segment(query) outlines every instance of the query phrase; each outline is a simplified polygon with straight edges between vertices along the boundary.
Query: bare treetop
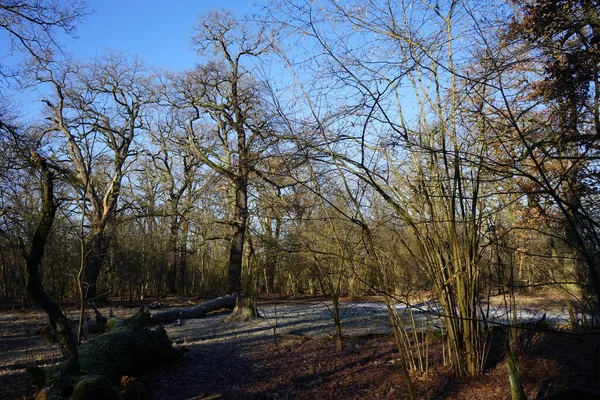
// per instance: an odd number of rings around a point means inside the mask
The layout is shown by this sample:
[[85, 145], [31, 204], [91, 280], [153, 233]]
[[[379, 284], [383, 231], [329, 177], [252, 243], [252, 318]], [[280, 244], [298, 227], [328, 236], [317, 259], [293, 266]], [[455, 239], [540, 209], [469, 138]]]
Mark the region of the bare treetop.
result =
[[257, 56], [270, 50], [275, 41], [276, 31], [268, 28], [267, 24], [237, 19], [228, 9], [218, 11], [211, 11], [200, 16], [198, 24], [192, 37], [192, 44], [200, 55], [209, 55], [222, 54], [230, 64], [237, 64], [244, 55]]
[[[60, 48], [55, 35], [61, 31], [73, 36], [76, 29], [76, 25], [87, 13], [87, 2], [80, 0], [66, 0], [62, 1], [44, 0], [0, 0], [0, 31], [8, 34], [11, 45], [11, 51], [23, 51], [30, 54], [40, 61], [48, 61], [52, 53]], [[6, 77], [6, 71], [0, 65], [0, 74]]]

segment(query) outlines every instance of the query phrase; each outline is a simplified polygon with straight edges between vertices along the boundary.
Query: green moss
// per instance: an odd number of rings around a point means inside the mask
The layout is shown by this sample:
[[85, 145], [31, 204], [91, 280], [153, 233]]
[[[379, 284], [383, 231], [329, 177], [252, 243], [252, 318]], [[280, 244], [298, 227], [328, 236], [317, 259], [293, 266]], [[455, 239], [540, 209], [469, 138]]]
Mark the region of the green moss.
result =
[[125, 319], [121, 319], [113, 318], [109, 319], [107, 325], [110, 332], [117, 330], [138, 330], [142, 329], [147, 326], [152, 322], [151, 317], [148, 311], [141, 308], [135, 315], [129, 318]]
[[118, 390], [115, 387], [111, 386], [109, 382], [100, 377], [87, 376], [76, 385], [72, 394], [69, 400], [121, 400]]
[[108, 319], [106, 325], [107, 331], [109, 331], [113, 330], [113, 329], [118, 322], [118, 319], [114, 317], [112, 317]]
[[52, 386], [48, 398], [79, 400], [93, 400], [100, 399], [113, 400], [120, 399], [118, 391], [122, 376], [133, 376], [146, 368], [177, 359], [183, 350], [173, 348], [164, 328], [160, 327], [154, 331], [143, 327], [147, 325], [149, 314], [141, 309], [135, 316], [126, 320], [122, 320], [111, 318], [108, 323], [110, 331], [89, 340], [78, 350], [80, 370], [83, 375], [74, 376], [68, 373], [66, 379], [61, 379], [61, 366], [43, 370], [32, 370], [32, 378], [39, 389], [45, 386]]
[[79, 359], [82, 372], [86, 374], [103, 375], [116, 385], [120, 382], [121, 377], [125, 375], [136, 375], [140, 371], [151, 366], [174, 360], [181, 354], [180, 350], [174, 350], [165, 330], [161, 327], [154, 331], [135, 327], [140, 325], [136, 321], [127, 323], [125, 319], [125, 323], [116, 324], [110, 332], [96, 337], [90, 340], [79, 349]]

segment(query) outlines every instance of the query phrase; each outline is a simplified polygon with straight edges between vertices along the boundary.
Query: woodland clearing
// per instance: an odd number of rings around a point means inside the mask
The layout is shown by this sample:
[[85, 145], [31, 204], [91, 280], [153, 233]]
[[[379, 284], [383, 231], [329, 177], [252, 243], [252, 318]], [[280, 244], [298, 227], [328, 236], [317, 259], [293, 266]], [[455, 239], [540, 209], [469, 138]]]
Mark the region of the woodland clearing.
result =
[[[216, 313], [208, 317], [165, 324], [168, 335], [176, 346], [184, 346], [190, 350], [179, 361], [142, 372], [137, 377], [125, 377], [121, 383], [123, 399], [152, 399], [257, 398], [281, 399], [288, 398], [328, 399], [404, 398], [405, 391], [394, 343], [384, 305], [375, 298], [342, 302], [344, 347], [340, 353], [335, 350], [333, 321], [329, 301], [312, 298], [264, 299], [258, 303], [262, 319], [245, 323], [223, 323], [227, 312]], [[591, 333], [568, 332], [563, 329], [569, 318], [565, 307], [547, 295], [519, 297], [521, 323], [539, 319], [545, 313], [550, 329], [546, 331], [525, 331], [522, 335], [521, 369], [523, 385], [529, 398], [535, 398], [577, 385], [597, 390], [599, 335]], [[416, 324], [425, 329], [419, 338], [429, 344], [428, 372], [412, 372], [417, 398], [509, 399], [510, 392], [501, 339], [492, 338], [485, 374], [468, 380], [456, 380], [442, 362], [444, 353], [439, 336], [425, 334], [429, 325], [432, 334], [438, 321], [431, 313], [436, 307], [426, 307], [429, 302], [422, 302], [414, 312]], [[46, 316], [38, 311], [24, 311], [0, 312], [0, 399], [33, 399], [34, 390], [25, 371], [26, 366], [49, 366], [61, 361], [58, 345], [48, 343], [38, 332], [46, 323]], [[138, 309], [133, 307], [112, 308], [116, 315], [124, 317], [132, 315]], [[493, 301], [498, 316], [503, 311], [500, 300]]]

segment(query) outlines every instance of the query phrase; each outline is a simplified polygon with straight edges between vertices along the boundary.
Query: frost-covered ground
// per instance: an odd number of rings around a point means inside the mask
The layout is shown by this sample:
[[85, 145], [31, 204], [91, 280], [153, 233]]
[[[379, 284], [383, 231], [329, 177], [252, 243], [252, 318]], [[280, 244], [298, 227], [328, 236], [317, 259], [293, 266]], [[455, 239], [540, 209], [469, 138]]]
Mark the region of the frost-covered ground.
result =
[[[169, 335], [176, 342], [182, 344], [190, 344], [222, 342], [232, 340], [271, 340], [276, 336], [291, 336], [317, 339], [334, 335], [333, 308], [330, 301], [311, 301], [270, 303], [259, 305], [259, 312], [263, 318], [249, 323], [226, 323], [222, 321], [226, 315], [221, 314], [200, 319], [183, 321], [183, 325], [171, 324], [166, 326]], [[381, 302], [343, 302], [341, 308], [343, 334], [347, 336], [361, 336], [371, 334], [384, 334], [391, 333], [389, 318], [385, 304]], [[411, 306], [401, 305], [396, 306], [397, 311], [407, 329], [428, 330], [438, 331], [442, 325], [441, 310], [438, 304], [431, 302], [422, 302]], [[569, 316], [565, 308], [548, 308], [517, 306], [517, 322], [522, 323], [539, 321], [545, 314], [545, 320], [552, 326], [569, 325]], [[500, 305], [491, 305], [483, 310], [491, 322], [506, 324], [512, 322], [512, 313], [507, 307]]]
[[[234, 371], [243, 370], [248, 366], [242, 363], [244, 355], [257, 349], [272, 349], [275, 340], [297, 343], [319, 342], [300, 340], [306, 338], [319, 339], [334, 335], [334, 328], [331, 302], [314, 299], [305, 300], [282, 300], [259, 303], [259, 311], [264, 318], [246, 323], [227, 323], [223, 321], [227, 313], [165, 325], [170, 338], [178, 345], [185, 345], [190, 351], [177, 366], [176, 374], [185, 374], [186, 368], [192, 368], [193, 373], [189, 380], [195, 382], [198, 376], [212, 377], [218, 371], [223, 376], [242, 376]], [[39, 311], [0, 312], [0, 398], [30, 398], [33, 393], [24, 368], [29, 365], [48, 366], [60, 361], [59, 345], [47, 343], [37, 330], [47, 324], [47, 316]], [[363, 302], [344, 302], [341, 307], [343, 331], [345, 337], [385, 334], [391, 333], [388, 315], [384, 303], [375, 301]], [[552, 325], [568, 324], [569, 318], [564, 299], [560, 296], [538, 296], [525, 298], [517, 309], [518, 322], [529, 322], [539, 320], [546, 313], [546, 321]], [[425, 301], [409, 307], [398, 305], [397, 310], [407, 329], [438, 330], [442, 325], [439, 306], [435, 303]], [[506, 323], [510, 314], [500, 299], [490, 303], [489, 310], [484, 310], [494, 320], [500, 323]], [[113, 310], [118, 317], [127, 317], [136, 312], [136, 308], [118, 308]], [[148, 390], [159, 390], [163, 385], [163, 378], [152, 378], [142, 383], [141, 388], [156, 380], [155, 385]], [[232, 385], [226, 378], [221, 385], [212, 389], [216, 393]], [[203, 390], [209, 390], [210, 382], [202, 381]], [[77, 316], [77, 310], [69, 310], [69, 316], [73, 318]], [[135, 391], [129, 398], [147, 398], [138, 396]], [[108, 316], [110, 309], [103, 308], [102, 313]], [[186, 381], [182, 386], [189, 387], [190, 383]], [[171, 375], [167, 380], [175, 379]]]

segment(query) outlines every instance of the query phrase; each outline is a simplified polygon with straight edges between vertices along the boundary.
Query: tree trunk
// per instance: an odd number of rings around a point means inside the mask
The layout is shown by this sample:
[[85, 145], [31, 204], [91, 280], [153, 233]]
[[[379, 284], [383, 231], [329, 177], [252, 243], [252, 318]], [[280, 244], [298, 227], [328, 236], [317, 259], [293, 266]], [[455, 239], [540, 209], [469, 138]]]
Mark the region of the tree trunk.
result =
[[234, 213], [233, 232], [231, 241], [228, 274], [228, 292], [231, 294], [242, 294], [242, 265], [246, 228], [248, 216], [247, 203], [247, 177], [243, 176], [238, 176], [235, 182], [235, 204]]
[[83, 283], [86, 287], [86, 301], [95, 300], [99, 295], [97, 283], [98, 283], [98, 278], [104, 262], [104, 258], [108, 250], [108, 244], [105, 238], [105, 233], [103, 229], [99, 230], [94, 230], [94, 232], [88, 241], [86, 248], [86, 262], [84, 274], [84, 281]]
[[266, 238], [265, 242], [265, 270], [266, 280], [265, 284], [267, 293], [275, 293], [275, 284], [274, 286], [278, 257], [276, 246], [280, 236], [281, 226], [281, 218], [274, 218], [275, 224], [274, 233], [273, 231], [271, 218], [268, 218], [263, 225]]
[[179, 219], [178, 219], [176, 206], [175, 204], [174, 210], [170, 211], [174, 214], [171, 215], [170, 231], [168, 241], [167, 249], [168, 253], [167, 270], [167, 285], [168, 291], [171, 295], [176, 292], [177, 259], [177, 248], [179, 225]]
[[506, 364], [508, 372], [511, 391], [511, 396], [512, 400], [527, 400], [527, 397], [524, 391], [521, 383], [520, 378], [519, 364], [514, 355], [512, 351], [509, 351], [508, 354], [507, 364]]
[[56, 212], [56, 206], [53, 195], [53, 174], [48, 168], [45, 160], [35, 153], [33, 156], [40, 168], [42, 175], [42, 208], [40, 221], [34, 234], [29, 253], [26, 260], [25, 276], [26, 288], [36, 303], [47, 313], [52, 327], [56, 334], [65, 362], [62, 375], [76, 373], [79, 368], [76, 342], [71, 323], [56, 303], [46, 293], [40, 278], [39, 266], [43, 257], [48, 236], [49, 236]]
[[220, 297], [200, 304], [188, 309], [173, 309], [158, 313], [151, 316], [151, 321], [155, 323], [162, 323], [174, 321], [180, 319], [186, 319], [199, 318], [211, 312], [226, 308], [231, 309], [236, 305], [236, 295], [230, 295], [228, 296]]
[[183, 218], [181, 222], [181, 232], [179, 250], [179, 269], [180, 291], [182, 295], [186, 296], [187, 286], [187, 265], [188, 249], [187, 244], [189, 232], [189, 223], [186, 218]]
[[260, 317], [258, 311], [255, 299], [250, 297], [240, 296], [236, 298], [235, 307], [233, 311], [225, 320], [225, 322], [246, 322]]
[[333, 312], [335, 331], [336, 346], [336, 350], [339, 352], [343, 350], [343, 344], [342, 327], [339, 296], [337, 293], [333, 295]]

